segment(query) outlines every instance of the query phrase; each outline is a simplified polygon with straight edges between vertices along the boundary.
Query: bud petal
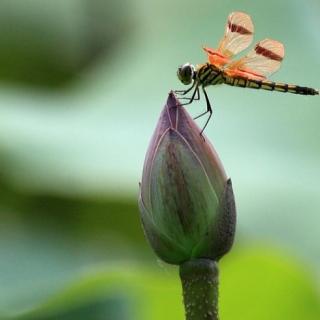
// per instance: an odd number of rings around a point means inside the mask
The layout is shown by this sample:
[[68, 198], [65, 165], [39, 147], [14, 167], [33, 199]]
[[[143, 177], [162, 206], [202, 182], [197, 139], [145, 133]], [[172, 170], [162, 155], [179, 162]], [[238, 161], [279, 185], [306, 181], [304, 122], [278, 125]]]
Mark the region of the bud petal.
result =
[[181, 261], [181, 257], [188, 257], [187, 252], [182, 248], [172, 239], [168, 236], [163, 233], [161, 233], [155, 225], [150, 217], [150, 214], [145, 207], [140, 195], [139, 200], [139, 207], [141, 215], [141, 219], [143, 227], [145, 234], [154, 250], [161, 259], [170, 263], [177, 264]]
[[193, 258], [202, 257], [217, 259], [230, 249], [233, 241], [235, 221], [235, 210], [231, 183], [227, 182], [227, 178], [218, 156], [209, 142], [200, 136], [200, 130], [171, 92], [167, 103], [160, 116], [157, 127], [151, 140], [145, 160], [139, 202], [142, 221], [146, 235], [158, 256], [167, 262], [177, 264]]

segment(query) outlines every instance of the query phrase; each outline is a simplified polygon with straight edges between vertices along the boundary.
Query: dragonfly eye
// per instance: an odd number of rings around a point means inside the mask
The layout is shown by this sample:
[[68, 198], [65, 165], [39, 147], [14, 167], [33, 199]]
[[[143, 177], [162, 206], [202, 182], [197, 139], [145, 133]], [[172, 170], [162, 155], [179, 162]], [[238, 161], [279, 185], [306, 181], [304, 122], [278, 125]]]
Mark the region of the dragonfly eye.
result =
[[187, 63], [178, 68], [177, 74], [179, 79], [183, 84], [187, 85], [191, 83], [193, 79], [194, 73], [194, 68], [191, 64]]

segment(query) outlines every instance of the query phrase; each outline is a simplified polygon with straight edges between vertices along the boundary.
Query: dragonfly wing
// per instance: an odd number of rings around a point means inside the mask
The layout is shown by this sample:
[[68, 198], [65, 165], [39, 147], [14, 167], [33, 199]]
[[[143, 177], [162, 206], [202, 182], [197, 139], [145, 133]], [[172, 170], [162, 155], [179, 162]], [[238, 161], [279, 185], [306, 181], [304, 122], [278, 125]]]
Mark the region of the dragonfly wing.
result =
[[232, 12], [228, 17], [227, 23], [225, 28], [225, 32], [224, 36], [220, 42], [218, 50], [221, 54], [229, 58], [237, 54], [247, 48], [251, 43], [253, 38], [254, 28], [251, 18], [249, 15], [242, 12]]
[[284, 57], [284, 48], [283, 44], [277, 41], [269, 39], [265, 39], [256, 44], [256, 45], [246, 56], [238, 60], [233, 62], [226, 67], [225, 71], [228, 75], [233, 76], [239, 76], [254, 79], [262, 80], [269, 76], [278, 70]]

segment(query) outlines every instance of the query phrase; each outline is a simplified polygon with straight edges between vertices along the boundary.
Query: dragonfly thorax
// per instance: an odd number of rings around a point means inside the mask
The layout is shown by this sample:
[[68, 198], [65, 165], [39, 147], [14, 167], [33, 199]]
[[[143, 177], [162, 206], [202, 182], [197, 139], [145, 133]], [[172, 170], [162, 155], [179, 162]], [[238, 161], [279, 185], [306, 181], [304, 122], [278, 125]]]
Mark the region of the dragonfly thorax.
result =
[[177, 71], [177, 75], [179, 79], [182, 83], [186, 85], [190, 84], [193, 80], [195, 75], [195, 68], [192, 64], [188, 63], [184, 63], [186, 64], [179, 66], [179, 67]]

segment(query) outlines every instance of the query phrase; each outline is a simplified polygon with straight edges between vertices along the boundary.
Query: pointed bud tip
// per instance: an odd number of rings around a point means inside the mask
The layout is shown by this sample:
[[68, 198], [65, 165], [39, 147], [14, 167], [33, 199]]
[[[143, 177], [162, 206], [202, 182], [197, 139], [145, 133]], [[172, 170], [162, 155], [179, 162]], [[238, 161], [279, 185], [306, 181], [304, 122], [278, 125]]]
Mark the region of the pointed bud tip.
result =
[[176, 98], [175, 94], [173, 90], [170, 90], [169, 95], [168, 93], [169, 97], [170, 98]]
[[173, 91], [171, 90], [168, 95], [167, 103], [166, 103], [168, 107], [168, 108], [172, 108], [181, 107], [180, 101], [178, 99]]
[[171, 128], [177, 129], [178, 123], [178, 113], [179, 113], [184, 110], [183, 109], [181, 104], [177, 98], [174, 92], [171, 90], [168, 95], [168, 96], [165, 107], [166, 111], [167, 111], [165, 115], [164, 115], [166, 118], [167, 116], [170, 123]]

